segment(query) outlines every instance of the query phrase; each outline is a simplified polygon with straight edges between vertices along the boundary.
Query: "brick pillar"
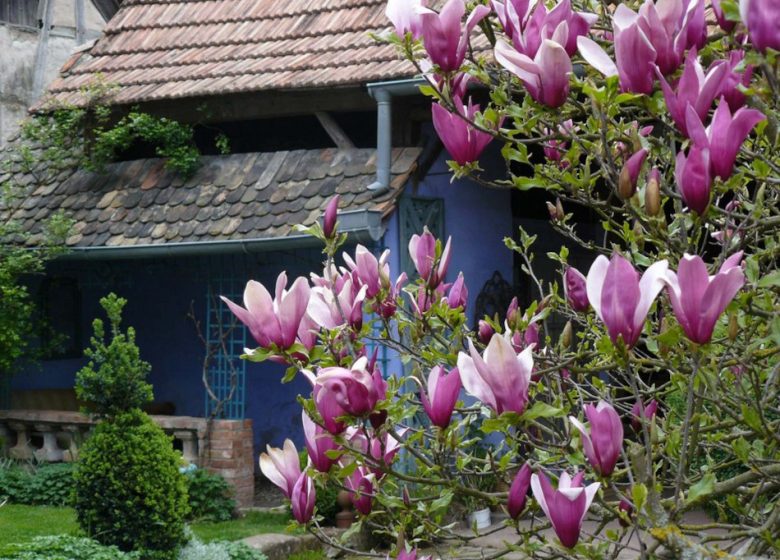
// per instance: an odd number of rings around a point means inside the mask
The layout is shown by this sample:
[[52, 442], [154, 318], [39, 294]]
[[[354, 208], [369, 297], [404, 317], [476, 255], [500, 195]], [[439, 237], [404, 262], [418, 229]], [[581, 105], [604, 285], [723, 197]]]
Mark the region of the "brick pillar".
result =
[[254, 468], [255, 460], [253, 446], [253, 432], [251, 419], [243, 420], [216, 420], [212, 422], [208, 448], [205, 455], [203, 464], [208, 470], [219, 474], [234, 488], [236, 503], [239, 508], [252, 507], [254, 498]]

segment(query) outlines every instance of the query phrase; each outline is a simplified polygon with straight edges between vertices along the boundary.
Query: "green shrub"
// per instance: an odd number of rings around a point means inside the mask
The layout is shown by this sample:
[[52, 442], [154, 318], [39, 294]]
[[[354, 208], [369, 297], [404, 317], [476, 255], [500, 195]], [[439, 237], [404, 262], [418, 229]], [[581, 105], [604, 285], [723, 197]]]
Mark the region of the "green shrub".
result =
[[236, 505], [232, 495], [232, 489], [221, 475], [211, 473], [203, 469], [197, 469], [185, 472], [189, 499], [190, 513], [189, 519], [196, 519], [218, 521], [226, 521], [232, 518]]
[[104, 323], [100, 318], [93, 321], [93, 335], [90, 341], [91, 347], [84, 351], [89, 360], [88, 364], [77, 373], [75, 387], [78, 398], [87, 403], [86, 409], [93, 414], [109, 418], [130, 410], [141, 408], [153, 399], [152, 386], [145, 380], [151, 368], [150, 364], [141, 359], [139, 350], [135, 342], [135, 330], [130, 326], [125, 334], [121, 329], [122, 311], [128, 301], [111, 293], [99, 301], [106, 312], [110, 325], [110, 341], [107, 343]]
[[104, 546], [91, 539], [60, 535], [52, 536], [38, 537], [27, 543], [9, 545], [0, 549], [0, 560], [138, 560], [139, 556], [134, 553], [125, 553], [113, 546]]
[[187, 545], [181, 550], [178, 560], [267, 560], [267, 556], [261, 552], [253, 549], [241, 542], [217, 541], [205, 544], [198, 539], [193, 537]]
[[75, 508], [80, 526], [88, 534], [104, 544], [114, 544], [124, 551], [141, 550], [143, 559], [164, 560], [175, 560], [178, 549], [185, 542], [184, 519], [188, 511], [185, 477], [179, 472], [180, 457], [172, 446], [171, 439], [143, 412], [136, 410], [118, 416], [113, 420], [99, 423], [82, 449], [80, 462], [75, 472], [76, 490]]
[[0, 502], [7, 500], [10, 503], [29, 505], [62, 506], [71, 505], [73, 501], [74, 482], [73, 477], [74, 466], [70, 463], [50, 464], [45, 464], [38, 466], [26, 465], [10, 462], [0, 467]]

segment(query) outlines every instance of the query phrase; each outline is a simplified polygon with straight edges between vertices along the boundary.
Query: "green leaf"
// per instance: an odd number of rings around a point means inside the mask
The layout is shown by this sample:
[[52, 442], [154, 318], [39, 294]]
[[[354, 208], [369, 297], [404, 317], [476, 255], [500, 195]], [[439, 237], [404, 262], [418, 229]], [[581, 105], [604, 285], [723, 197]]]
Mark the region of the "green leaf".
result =
[[686, 500], [686, 504], [691, 504], [707, 496], [713, 492], [717, 480], [713, 473], [706, 473], [700, 481], [690, 487]]
[[648, 493], [647, 487], [643, 484], [635, 484], [632, 488], [632, 496], [633, 504], [637, 512], [641, 510], [646, 501]]
[[758, 283], [758, 287], [763, 288], [773, 287], [780, 286], [780, 269], [766, 275], [760, 279]]
[[539, 401], [537, 401], [533, 406], [522, 414], [522, 418], [526, 421], [529, 422], [538, 418], [548, 418], [564, 416], [564, 412], [562, 409], [554, 407], [546, 403]]
[[748, 426], [758, 433], [762, 433], [762, 427], [760, 417], [758, 412], [754, 409], [749, 407], [744, 403], [741, 406], [741, 410], [743, 419]]
[[740, 437], [732, 442], [732, 449], [736, 457], [743, 463], [747, 463], [749, 457], [750, 449], [751, 449], [750, 445], [744, 438]]
[[444, 490], [439, 498], [438, 498], [431, 503], [431, 511], [436, 512], [448, 508], [455, 494], [450, 490]]

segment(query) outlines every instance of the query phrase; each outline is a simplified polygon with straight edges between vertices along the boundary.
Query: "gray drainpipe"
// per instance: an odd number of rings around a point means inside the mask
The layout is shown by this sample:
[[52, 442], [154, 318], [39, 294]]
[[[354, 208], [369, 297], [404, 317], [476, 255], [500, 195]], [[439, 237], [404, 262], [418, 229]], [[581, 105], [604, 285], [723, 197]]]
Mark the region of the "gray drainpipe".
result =
[[380, 193], [386, 191], [390, 185], [392, 156], [392, 97], [402, 95], [413, 95], [419, 93], [419, 86], [428, 83], [423, 77], [403, 80], [367, 83], [368, 92], [377, 101], [377, 172], [376, 181], [368, 186], [368, 190]]

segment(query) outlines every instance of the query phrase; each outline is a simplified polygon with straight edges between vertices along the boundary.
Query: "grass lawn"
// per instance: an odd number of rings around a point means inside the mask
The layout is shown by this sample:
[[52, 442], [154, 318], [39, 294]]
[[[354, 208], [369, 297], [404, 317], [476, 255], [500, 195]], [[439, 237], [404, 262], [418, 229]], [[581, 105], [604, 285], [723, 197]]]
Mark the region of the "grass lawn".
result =
[[291, 518], [287, 513], [273, 513], [250, 511], [243, 518], [222, 522], [197, 522], [190, 525], [192, 530], [198, 538], [207, 543], [216, 540], [226, 540], [233, 541], [242, 539], [246, 537], [263, 533], [284, 533]]
[[70, 508], [16, 505], [7, 504], [0, 508], [0, 548], [8, 544], [24, 542], [38, 536], [65, 534], [76, 534], [78, 530], [74, 511]]
[[[77, 534], [79, 530], [73, 509], [37, 506], [7, 505], [0, 507], [0, 548], [8, 544], [25, 542], [38, 536], [65, 534]], [[257, 534], [275, 532], [284, 533], [290, 519], [289, 515], [259, 512], [248, 512], [245, 517], [229, 521], [212, 523], [208, 522], [191, 523], [191, 529], [204, 543], [216, 540], [228, 540], [233, 541]]]

